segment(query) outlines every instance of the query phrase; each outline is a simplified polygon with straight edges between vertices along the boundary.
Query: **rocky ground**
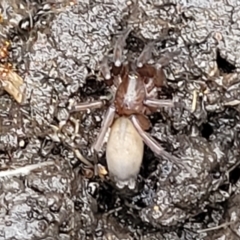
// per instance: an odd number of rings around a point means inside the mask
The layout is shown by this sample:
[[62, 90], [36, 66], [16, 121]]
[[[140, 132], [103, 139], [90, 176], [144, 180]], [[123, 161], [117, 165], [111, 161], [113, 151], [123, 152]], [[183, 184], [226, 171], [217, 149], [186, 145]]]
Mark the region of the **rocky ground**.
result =
[[[239, 51], [240, 45], [240, 4], [239, 0], [204, 1], [186, 0], [154, 1], [140, 0], [135, 2], [124, 0], [63, 1], [2, 0], [0, 4], [0, 41], [2, 45], [0, 53], [1, 66], [5, 71], [1, 71], [0, 120], [0, 240], [75, 239], [124, 239], [201, 240], [220, 239], [235, 240], [240, 239], [240, 214], [239, 210], [240, 198], [239, 167], [240, 123], [239, 119], [240, 87], [239, 77], [240, 65]], [[96, 177], [84, 160], [91, 166], [96, 156], [92, 155], [91, 146], [97, 135], [107, 106], [97, 110], [73, 113], [69, 112], [69, 106], [84, 101], [91, 101], [107, 94], [108, 87], [99, 80], [99, 61], [107, 54], [111, 54], [117, 35], [129, 26], [133, 28], [127, 40], [126, 55], [133, 57], [137, 56], [148, 42], [155, 41], [154, 60], [156, 61], [167, 51], [179, 51], [178, 55], [164, 68], [167, 78], [167, 84], [159, 94], [159, 98], [175, 98], [184, 103], [185, 108], [165, 109], [151, 116], [152, 127], [150, 133], [170, 153], [180, 158], [197, 173], [197, 177], [192, 176], [171, 162], [156, 156], [146, 146], [142, 165], [138, 180], [138, 189], [133, 192], [116, 190], [104, 174]], [[17, 101], [17, 95], [6, 91], [6, 82], [16, 81], [16, 73], [23, 79], [24, 88], [16, 92], [24, 97], [20, 105]], [[99, 155], [99, 164], [106, 167], [104, 149]]]

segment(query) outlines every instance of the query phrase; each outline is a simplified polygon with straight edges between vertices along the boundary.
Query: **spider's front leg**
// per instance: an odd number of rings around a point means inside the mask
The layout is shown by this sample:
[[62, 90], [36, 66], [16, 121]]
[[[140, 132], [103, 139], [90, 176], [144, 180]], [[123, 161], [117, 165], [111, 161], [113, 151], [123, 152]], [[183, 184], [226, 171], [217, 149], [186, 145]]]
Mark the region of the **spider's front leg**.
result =
[[196, 173], [180, 159], [172, 155], [165, 151], [162, 147], [155, 139], [151, 137], [151, 135], [143, 130], [142, 129], [136, 116], [132, 115], [131, 120], [134, 126], [139, 134], [142, 138], [144, 142], [156, 155], [161, 156], [168, 159], [168, 160], [172, 161], [177, 165], [179, 166], [180, 165], [184, 167], [193, 177], [197, 177]]

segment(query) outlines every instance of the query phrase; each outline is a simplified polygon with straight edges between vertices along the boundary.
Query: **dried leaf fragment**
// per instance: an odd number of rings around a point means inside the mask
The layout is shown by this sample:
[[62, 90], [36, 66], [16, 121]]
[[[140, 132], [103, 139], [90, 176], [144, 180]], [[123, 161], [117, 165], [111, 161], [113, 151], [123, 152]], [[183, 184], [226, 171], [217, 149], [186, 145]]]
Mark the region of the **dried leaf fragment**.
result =
[[10, 94], [17, 102], [21, 104], [23, 100], [23, 94], [24, 96], [23, 89], [23, 79], [15, 72], [9, 67], [9, 64], [6, 65], [8, 66], [5, 66], [1, 64], [0, 67], [0, 81], [4, 90]]
[[[11, 44], [10, 42], [6, 40], [7, 41], [2, 42], [2, 44], [0, 46], [0, 60], [6, 59], [9, 55], [9, 49], [11, 45]], [[0, 20], [1, 22], [1, 18], [0, 16]]]
[[40, 163], [37, 164], [27, 165], [23, 167], [21, 167], [14, 169], [10, 170], [0, 171], [0, 178], [7, 177], [17, 176], [20, 175], [22, 176], [27, 175], [32, 171], [36, 169], [41, 168], [46, 166], [55, 165], [55, 162], [53, 161], [49, 161]]
[[193, 112], [191, 113], [195, 112], [197, 104], [198, 93], [195, 89], [193, 92], [193, 94], [192, 107], [191, 111]]
[[104, 178], [108, 173], [108, 172], [105, 167], [100, 164], [97, 165], [98, 170], [98, 174], [100, 178], [104, 179]]

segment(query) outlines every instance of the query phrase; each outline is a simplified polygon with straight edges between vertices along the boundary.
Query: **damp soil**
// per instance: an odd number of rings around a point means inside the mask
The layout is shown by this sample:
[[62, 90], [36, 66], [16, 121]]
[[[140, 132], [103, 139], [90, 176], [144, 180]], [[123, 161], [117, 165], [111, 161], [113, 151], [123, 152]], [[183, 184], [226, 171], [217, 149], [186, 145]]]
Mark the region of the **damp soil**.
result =
[[[140, 0], [136, 1], [118, 0], [94, 1], [62, 1], [2, 0], [0, 4], [0, 24], [1, 64], [7, 68], [7, 63], [12, 64], [13, 69], [24, 81], [24, 101], [20, 104], [4, 89], [1, 75], [0, 115], [0, 240], [33, 240], [130, 239], [189, 240], [227, 239], [231, 240], [240, 239], [240, 214], [239, 210], [240, 198], [240, 171], [239, 167], [240, 151], [240, 83], [239, 79], [240, 65], [240, 5], [238, 0], [206, 1], [185, 0], [155, 1]], [[99, 62], [107, 55], [111, 56], [116, 39], [126, 27], [131, 27], [132, 31], [126, 41], [125, 54], [133, 58], [139, 55], [145, 45], [150, 42], [155, 42], [153, 61], [156, 62], [168, 51], [179, 53], [164, 68], [167, 80], [165, 85], [159, 93], [159, 98], [167, 99], [171, 98], [183, 103], [173, 109], [164, 109], [150, 116], [152, 126], [149, 132], [164, 148], [168, 152], [184, 161], [198, 175], [194, 177], [180, 167], [160, 156], [156, 156], [146, 145], [143, 162], [135, 191], [117, 189], [103, 170], [107, 170], [105, 155], [105, 145], [98, 155], [92, 153], [91, 146], [98, 135], [108, 104], [99, 109], [72, 113], [69, 107], [81, 102], [97, 100], [109, 93], [109, 86], [100, 81]], [[81, 161], [83, 157], [92, 165], [97, 159], [102, 168], [102, 174], [96, 175], [87, 164]], [[6, 52], [3, 47], [7, 40], [11, 43]]]

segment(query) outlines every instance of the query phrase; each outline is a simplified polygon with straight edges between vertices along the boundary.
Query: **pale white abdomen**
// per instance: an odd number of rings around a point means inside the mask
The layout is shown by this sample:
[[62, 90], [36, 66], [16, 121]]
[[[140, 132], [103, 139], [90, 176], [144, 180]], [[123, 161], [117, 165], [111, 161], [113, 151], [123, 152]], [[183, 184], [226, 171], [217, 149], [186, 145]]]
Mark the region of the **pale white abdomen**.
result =
[[108, 168], [110, 175], [114, 177], [118, 181], [120, 182], [120, 185], [127, 185], [129, 180], [131, 181], [136, 178], [139, 172], [141, 166], [143, 155], [144, 148], [144, 144], [140, 136], [131, 122], [128, 118], [124, 117], [119, 117], [121, 118], [116, 119], [111, 128], [110, 134], [108, 140], [106, 151], [106, 156]]

